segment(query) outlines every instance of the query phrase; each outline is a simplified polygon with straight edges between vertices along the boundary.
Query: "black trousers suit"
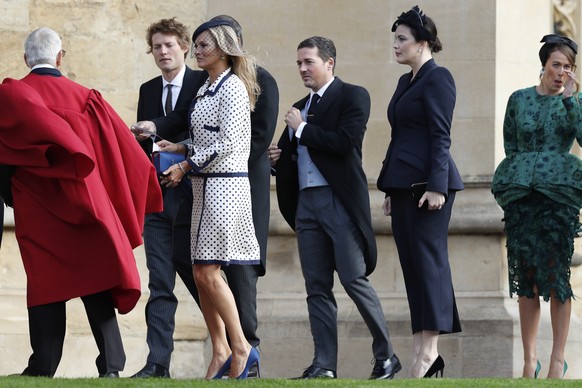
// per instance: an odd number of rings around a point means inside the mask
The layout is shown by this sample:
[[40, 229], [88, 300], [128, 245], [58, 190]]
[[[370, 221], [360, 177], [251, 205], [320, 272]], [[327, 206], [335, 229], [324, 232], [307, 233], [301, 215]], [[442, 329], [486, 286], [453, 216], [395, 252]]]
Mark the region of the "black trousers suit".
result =
[[[30, 340], [33, 352], [29, 359], [28, 366], [22, 374], [30, 376], [42, 376], [53, 377], [61, 360], [66, 328], [66, 301], [62, 301], [28, 308]], [[117, 372], [123, 370], [126, 359], [112, 298], [109, 290], [98, 293], [81, 297], [99, 353], [95, 362], [100, 376], [110, 372]]]
[[[461, 177], [450, 153], [451, 138], [450, 134], [456, 97], [456, 89], [453, 77], [447, 69], [436, 64], [431, 58], [419, 69], [413, 81], [411, 71], [400, 78], [395, 92], [388, 106], [388, 118], [392, 128], [391, 139], [377, 182], [378, 188], [391, 198], [393, 232], [400, 258], [410, 307], [413, 333], [424, 330], [446, 333], [460, 331], [460, 327], [448, 260], [447, 235], [455, 193], [464, 188]], [[442, 209], [429, 211], [417, 208], [417, 202], [412, 199], [411, 184], [427, 182], [426, 190], [443, 194], [448, 200]]]

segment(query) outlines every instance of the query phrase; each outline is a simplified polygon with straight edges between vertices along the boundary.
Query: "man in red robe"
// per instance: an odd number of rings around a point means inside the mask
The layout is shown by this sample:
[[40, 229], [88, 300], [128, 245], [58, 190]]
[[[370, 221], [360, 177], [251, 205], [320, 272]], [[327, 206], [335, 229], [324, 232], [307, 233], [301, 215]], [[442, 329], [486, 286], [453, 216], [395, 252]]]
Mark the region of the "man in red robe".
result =
[[5, 79], [0, 88], [0, 164], [14, 166], [11, 182], [16, 235], [27, 276], [27, 297], [30, 339], [33, 352], [22, 375], [53, 376], [61, 359], [66, 326], [65, 302], [81, 296], [99, 352], [96, 363], [100, 377], [118, 377], [125, 364], [125, 355], [114, 308], [122, 314], [132, 311], [140, 296], [140, 281], [132, 249], [142, 244], [141, 236], [145, 213], [162, 211], [162, 199], [155, 171], [123, 121], [97, 91], [88, 89], [62, 76], [59, 69], [64, 54], [59, 36], [49, 28], [41, 28], [28, 35], [25, 44], [25, 61], [32, 71], [21, 80]]

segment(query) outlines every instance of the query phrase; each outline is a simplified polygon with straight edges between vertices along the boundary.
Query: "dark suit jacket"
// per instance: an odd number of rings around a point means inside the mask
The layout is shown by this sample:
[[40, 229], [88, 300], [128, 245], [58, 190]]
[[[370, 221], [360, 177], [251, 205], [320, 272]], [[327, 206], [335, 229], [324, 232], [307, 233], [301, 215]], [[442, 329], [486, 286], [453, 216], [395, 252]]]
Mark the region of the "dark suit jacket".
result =
[[[330, 85], [313, 111], [313, 115], [303, 129], [300, 144], [307, 147], [311, 158], [345, 208], [352, 220], [359, 229], [366, 244], [364, 253], [367, 276], [374, 270], [377, 258], [377, 251], [375, 237], [372, 227], [367, 179], [362, 166], [362, 144], [370, 111], [370, 97], [368, 92], [362, 87], [345, 83], [337, 77]], [[289, 140], [289, 128], [285, 127], [277, 146], [282, 150], [280, 158], [275, 166], [278, 203], [283, 216], [290, 226], [295, 230], [295, 217], [299, 191], [296, 152], [296, 145]], [[309, 99], [309, 95], [293, 105], [301, 110]]]
[[266, 271], [267, 241], [269, 232], [271, 168], [267, 150], [273, 138], [276, 128], [279, 104], [279, 93], [277, 83], [270, 73], [263, 68], [257, 67], [257, 80], [261, 89], [261, 93], [255, 105], [255, 109], [251, 114], [251, 147], [248, 167], [251, 196], [253, 220], [256, 236], [260, 246], [261, 256], [261, 266], [258, 266], [260, 276], [264, 275]]
[[[161, 75], [141, 85], [139, 93], [139, 97], [137, 111], [137, 121], [152, 120], [165, 115], [161, 99], [163, 86]], [[207, 77], [205, 72], [193, 70], [186, 66], [182, 88], [178, 97], [175, 108], [177, 110], [189, 108], [191, 102], [202, 84], [203, 84]], [[174, 142], [179, 142], [188, 138], [188, 133], [187, 129], [173, 132], [158, 128], [158, 134], [165, 139]], [[153, 142], [150, 138], [140, 143], [148, 155], [151, 155]]]
[[410, 189], [412, 183], [427, 182], [427, 190], [443, 193], [446, 197], [449, 191], [456, 191], [464, 188], [460, 175], [449, 151], [451, 143], [450, 132], [456, 97], [456, 89], [452, 75], [446, 68], [438, 66], [432, 58], [423, 65], [411, 83], [412, 73], [403, 74], [388, 107], [388, 119], [392, 128], [392, 138], [377, 183], [379, 189], [389, 194], [391, 189]]
[[[266, 268], [266, 249], [269, 230], [270, 202], [270, 164], [267, 152], [275, 131], [278, 113], [279, 93], [276, 81], [265, 68], [257, 67], [257, 80], [261, 89], [261, 93], [255, 105], [255, 109], [251, 114], [251, 148], [248, 167], [253, 213], [253, 221], [257, 238], [261, 249], [261, 263], [259, 275], [264, 276]], [[188, 126], [190, 104], [186, 107], [182, 106], [176, 109], [167, 116], [153, 119], [159, 135], [169, 140], [174, 136], [188, 130]], [[203, 80], [194, 92], [194, 96], [199, 88], [208, 77], [207, 72], [201, 72]]]

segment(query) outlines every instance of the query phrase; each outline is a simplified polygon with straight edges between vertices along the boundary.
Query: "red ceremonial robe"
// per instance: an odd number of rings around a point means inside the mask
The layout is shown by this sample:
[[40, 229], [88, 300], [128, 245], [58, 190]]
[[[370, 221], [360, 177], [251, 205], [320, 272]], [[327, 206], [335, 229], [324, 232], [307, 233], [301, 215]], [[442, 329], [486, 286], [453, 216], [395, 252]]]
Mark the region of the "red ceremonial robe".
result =
[[122, 120], [97, 91], [88, 89], [65, 78], [30, 74], [21, 81], [6, 79], [0, 86], [0, 164], [17, 166], [11, 180], [14, 202], [15, 230], [27, 276], [27, 302], [29, 307], [66, 300], [111, 289], [115, 305], [121, 315], [132, 310], [140, 296], [140, 280], [132, 249], [140, 245], [145, 212], [160, 212], [163, 206], [159, 184], [153, 167]]

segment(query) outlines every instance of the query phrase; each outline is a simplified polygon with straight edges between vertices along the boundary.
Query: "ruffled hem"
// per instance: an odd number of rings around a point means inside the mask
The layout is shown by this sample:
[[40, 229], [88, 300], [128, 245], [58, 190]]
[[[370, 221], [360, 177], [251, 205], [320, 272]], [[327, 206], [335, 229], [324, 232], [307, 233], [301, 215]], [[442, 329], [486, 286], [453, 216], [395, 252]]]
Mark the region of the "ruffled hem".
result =
[[582, 208], [582, 161], [574, 155], [567, 153], [545, 152], [524, 152], [510, 155], [500, 163], [495, 172], [492, 184], [492, 191], [499, 205], [504, 209], [511, 203], [523, 198], [533, 191], [541, 193], [558, 203], [578, 209]]
[[534, 192], [522, 200], [512, 204], [505, 210], [505, 229], [507, 236], [507, 246], [510, 296], [515, 294], [532, 298], [539, 294], [547, 302], [554, 290], [555, 296], [563, 303], [574, 296], [570, 284], [570, 266], [574, 248], [573, 243], [576, 232], [580, 225], [578, 211], [572, 207], [559, 204], [539, 193]]

